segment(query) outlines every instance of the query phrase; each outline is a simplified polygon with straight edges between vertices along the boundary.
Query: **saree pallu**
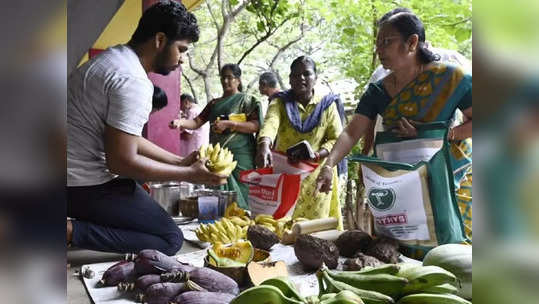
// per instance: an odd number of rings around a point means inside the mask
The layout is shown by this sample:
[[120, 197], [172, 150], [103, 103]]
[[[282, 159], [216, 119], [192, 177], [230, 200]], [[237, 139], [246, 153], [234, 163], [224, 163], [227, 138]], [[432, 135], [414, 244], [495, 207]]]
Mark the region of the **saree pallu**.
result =
[[[420, 122], [452, 121], [455, 113], [456, 109], [467, 103], [471, 106], [471, 99], [472, 77], [455, 66], [438, 63], [421, 73], [395, 96], [390, 102], [382, 114], [384, 127], [386, 130], [396, 127], [397, 123], [402, 117]], [[452, 141], [450, 148], [451, 165], [453, 170], [456, 195], [463, 220], [467, 237], [471, 242], [472, 231], [472, 138], [458, 141]]]
[[[239, 176], [241, 171], [255, 169], [254, 161], [256, 150], [256, 143], [255, 134], [249, 134], [237, 132], [233, 132], [227, 129], [224, 133], [217, 133], [212, 130], [210, 132], [210, 143], [215, 144], [219, 143], [222, 147], [226, 147], [233, 153], [235, 162], [237, 160], [237, 166], [229, 177], [226, 184], [219, 187], [220, 190], [237, 191], [237, 203], [241, 208], [248, 209], [248, 196], [249, 190], [248, 186], [239, 181]], [[248, 118], [253, 117], [257, 118], [260, 126], [262, 126], [262, 109], [260, 103], [252, 96], [242, 93], [238, 93], [222, 100], [214, 104], [211, 109], [208, 120], [213, 123], [218, 117], [224, 115], [245, 113]]]

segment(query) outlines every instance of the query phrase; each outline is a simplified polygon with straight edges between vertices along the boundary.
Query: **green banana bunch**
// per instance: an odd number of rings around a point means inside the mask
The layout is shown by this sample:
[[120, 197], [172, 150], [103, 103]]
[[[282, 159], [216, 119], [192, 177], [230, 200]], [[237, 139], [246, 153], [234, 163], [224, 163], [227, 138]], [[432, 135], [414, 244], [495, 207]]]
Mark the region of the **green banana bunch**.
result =
[[211, 144], [208, 145], [204, 144], [200, 146], [199, 153], [200, 158], [208, 158], [206, 165], [208, 169], [212, 172], [219, 174], [226, 175], [230, 175], [237, 165], [237, 161], [233, 161], [233, 154], [226, 148], [221, 148], [220, 143], [218, 143], [214, 146]]
[[294, 284], [286, 277], [274, 277], [276, 278], [271, 278], [264, 281], [259, 285], [268, 285], [273, 286], [277, 288], [282, 292], [284, 296], [290, 298], [303, 302], [305, 302], [305, 298], [300, 295], [296, 290]]
[[[376, 291], [366, 290], [355, 287], [343, 282], [334, 279], [330, 277], [326, 268], [322, 265], [322, 269], [317, 272], [317, 276], [319, 283], [320, 295], [327, 293], [339, 293], [346, 290], [352, 292], [358, 296], [362, 299], [364, 303], [369, 304], [391, 304], [396, 302], [389, 296]], [[326, 286], [324, 290], [323, 286]]]
[[394, 275], [398, 273], [400, 269], [400, 266], [396, 264], [381, 264], [383, 265], [375, 266], [376, 267], [370, 266], [366, 266], [361, 269], [362, 270], [354, 271], [343, 271], [343, 273], [354, 274], [363, 274], [367, 275], [376, 274], [387, 274]]
[[455, 283], [457, 279], [452, 273], [438, 266], [426, 266], [418, 265], [415, 267], [402, 267], [397, 276], [408, 279], [408, 283], [402, 290], [403, 294], [407, 294], [420, 293], [431, 287], [447, 283]]
[[323, 295], [320, 299], [320, 304], [364, 304], [363, 300], [357, 295], [351, 291], [345, 290], [343, 291], [342, 291], [337, 294], [334, 293], [330, 294], [326, 294], [328, 295], [332, 295], [328, 297], [323, 297], [327, 295]]
[[402, 293], [403, 288], [408, 284], [408, 280], [404, 278], [388, 274], [369, 274], [349, 273], [345, 271], [341, 272], [334, 272], [326, 269], [328, 276], [335, 280], [345, 283], [359, 289], [374, 291], [387, 295], [393, 298], [398, 298]]
[[274, 286], [268, 285], [260, 285], [255, 287], [250, 288], [244, 291], [231, 301], [230, 304], [252, 304], [256, 303], [273, 304], [303, 304], [303, 302], [292, 298], [286, 297], [280, 289]]
[[454, 286], [448, 283], [443, 284], [434, 286], [424, 289], [424, 292], [428, 293], [441, 294], [457, 294], [458, 290], [457, 287]]
[[396, 304], [471, 304], [472, 302], [466, 300], [455, 295], [449, 294], [437, 294], [421, 293], [417, 293], [419, 294], [414, 294], [406, 296], [400, 299]]

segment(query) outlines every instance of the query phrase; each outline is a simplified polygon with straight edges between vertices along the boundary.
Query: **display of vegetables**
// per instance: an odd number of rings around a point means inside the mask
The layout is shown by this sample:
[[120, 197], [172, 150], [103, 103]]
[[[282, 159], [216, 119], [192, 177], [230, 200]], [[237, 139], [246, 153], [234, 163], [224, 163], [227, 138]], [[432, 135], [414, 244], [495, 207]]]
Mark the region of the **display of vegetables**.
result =
[[[204, 303], [225, 304], [263, 303], [268, 304], [358, 304], [471, 304], [471, 245], [443, 245], [433, 249], [425, 257], [423, 263], [382, 263], [396, 261], [398, 245], [394, 240], [385, 238], [371, 238], [359, 230], [341, 234], [342, 238], [334, 242], [303, 234], [297, 237], [294, 247], [295, 255], [307, 270], [316, 270], [319, 291], [318, 295], [304, 297], [297, 290], [295, 284], [286, 277], [287, 273], [263, 277], [252, 287], [241, 291], [236, 281], [227, 275], [207, 267], [196, 267], [183, 263], [156, 250], [142, 250], [130, 260], [121, 261], [111, 266], [104, 272], [99, 284], [103, 286], [116, 286], [120, 292], [133, 291], [137, 301], [152, 304], [200, 304]], [[209, 262], [221, 267], [245, 267], [252, 262], [255, 249], [251, 241], [245, 240], [226, 245], [216, 241], [208, 251]], [[268, 248], [275, 244], [276, 235], [266, 225], [280, 222], [264, 215], [248, 221], [245, 226], [250, 230], [249, 238], [260, 247]], [[342, 247], [350, 259], [343, 265], [345, 270], [336, 270], [340, 251]], [[357, 270], [347, 270], [351, 262], [357, 264]], [[347, 241], [362, 243], [346, 246]]]

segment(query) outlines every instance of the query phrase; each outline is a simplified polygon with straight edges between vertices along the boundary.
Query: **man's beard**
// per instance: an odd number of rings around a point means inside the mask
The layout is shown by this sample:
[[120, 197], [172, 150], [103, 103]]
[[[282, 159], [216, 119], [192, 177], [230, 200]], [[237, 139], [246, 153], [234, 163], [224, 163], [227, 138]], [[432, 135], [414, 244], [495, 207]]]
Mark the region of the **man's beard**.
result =
[[157, 54], [155, 61], [156, 62], [155, 67], [155, 73], [163, 75], [167, 75], [175, 69], [176, 68], [166, 66], [167, 57], [166, 54], [167, 47], [165, 47], [162, 51]]

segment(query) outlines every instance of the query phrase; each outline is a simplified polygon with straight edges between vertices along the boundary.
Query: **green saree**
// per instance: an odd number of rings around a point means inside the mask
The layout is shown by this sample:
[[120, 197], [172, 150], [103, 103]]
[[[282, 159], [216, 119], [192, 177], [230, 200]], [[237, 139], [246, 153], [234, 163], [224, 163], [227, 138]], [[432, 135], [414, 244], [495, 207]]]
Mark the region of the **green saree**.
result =
[[[222, 190], [236, 191], [238, 198], [237, 203], [241, 208], [248, 209], [248, 195], [249, 189], [248, 185], [239, 182], [239, 176], [241, 171], [255, 169], [254, 159], [256, 152], [256, 134], [249, 134], [231, 131], [227, 129], [224, 133], [217, 133], [212, 130], [210, 132], [210, 143], [215, 144], [219, 143], [223, 147], [228, 148], [234, 155], [234, 160], [237, 161], [237, 166], [228, 179], [226, 184], [219, 187]], [[222, 99], [209, 105], [208, 121], [212, 123], [219, 117], [224, 115], [245, 113], [248, 120], [258, 120], [260, 126], [262, 126], [263, 117], [261, 103], [252, 96], [242, 93], [236, 94]]]

